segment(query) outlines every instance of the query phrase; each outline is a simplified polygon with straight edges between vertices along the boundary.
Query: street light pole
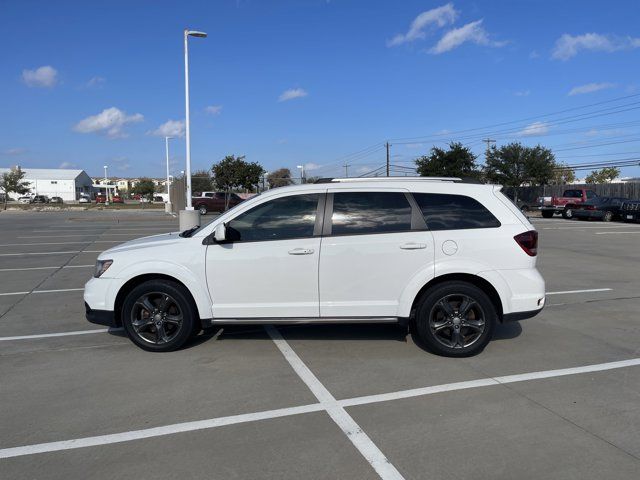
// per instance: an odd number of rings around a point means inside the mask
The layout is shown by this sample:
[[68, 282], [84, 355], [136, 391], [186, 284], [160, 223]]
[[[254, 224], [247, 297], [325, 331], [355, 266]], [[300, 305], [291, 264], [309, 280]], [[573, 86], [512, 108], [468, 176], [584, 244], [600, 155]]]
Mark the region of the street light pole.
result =
[[104, 170], [105, 190], [105, 206], [109, 206], [109, 199], [108, 180], [108, 176], [107, 172], [108, 166], [104, 165]]
[[165, 142], [166, 164], [166, 176], [167, 198], [167, 202], [165, 208], [166, 213], [171, 213], [172, 209], [171, 201], [170, 188], [170, 184], [169, 161], [169, 140], [173, 137], [165, 136]]
[[301, 169], [301, 184], [305, 183], [304, 182], [304, 165], [298, 165], [297, 168]]
[[190, 144], [190, 122], [189, 99], [189, 71], [188, 48], [188, 36], [204, 38], [208, 35], [203, 32], [184, 29], [184, 54], [185, 76], [185, 130], [186, 152], [186, 209], [184, 214], [181, 214], [180, 223], [180, 229], [187, 229], [200, 224], [200, 219], [199, 215], [189, 213], [194, 211], [192, 204], [191, 167]]

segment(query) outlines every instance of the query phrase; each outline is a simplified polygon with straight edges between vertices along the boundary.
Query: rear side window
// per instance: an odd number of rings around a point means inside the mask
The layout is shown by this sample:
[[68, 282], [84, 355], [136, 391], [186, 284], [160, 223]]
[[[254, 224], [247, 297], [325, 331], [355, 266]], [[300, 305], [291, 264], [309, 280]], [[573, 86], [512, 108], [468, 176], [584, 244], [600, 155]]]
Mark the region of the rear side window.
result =
[[411, 207], [404, 193], [398, 192], [343, 192], [334, 194], [331, 235], [345, 235], [368, 234], [411, 231]]
[[494, 215], [480, 203], [471, 197], [459, 195], [420, 193], [414, 193], [413, 195], [425, 218], [428, 228], [435, 231], [442, 230], [474, 229], [481, 228], [497, 228], [501, 225]]
[[582, 198], [582, 191], [580, 190], [565, 190], [563, 194], [564, 199], [565, 198]]
[[278, 198], [261, 204], [239, 215], [228, 223], [227, 227], [230, 231], [229, 237], [236, 241], [259, 241], [280, 240], [309, 237], [313, 237], [319, 198], [319, 194], [305, 194]]

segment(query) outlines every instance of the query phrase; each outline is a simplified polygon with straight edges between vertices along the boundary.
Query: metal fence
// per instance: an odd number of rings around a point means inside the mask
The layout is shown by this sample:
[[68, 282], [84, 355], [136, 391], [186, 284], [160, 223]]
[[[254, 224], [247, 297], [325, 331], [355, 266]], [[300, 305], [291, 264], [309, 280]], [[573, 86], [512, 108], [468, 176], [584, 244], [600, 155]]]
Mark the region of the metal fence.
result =
[[[586, 188], [594, 190], [600, 196], [622, 197], [632, 199], [640, 199], [640, 182], [628, 182], [624, 183], [594, 184], [551, 185], [531, 187], [519, 187], [517, 190], [517, 198], [525, 202], [536, 202], [538, 197], [547, 196], [561, 196], [564, 191], [568, 189], [579, 188]], [[505, 187], [502, 192], [511, 198], [514, 198], [516, 191], [510, 187]]]

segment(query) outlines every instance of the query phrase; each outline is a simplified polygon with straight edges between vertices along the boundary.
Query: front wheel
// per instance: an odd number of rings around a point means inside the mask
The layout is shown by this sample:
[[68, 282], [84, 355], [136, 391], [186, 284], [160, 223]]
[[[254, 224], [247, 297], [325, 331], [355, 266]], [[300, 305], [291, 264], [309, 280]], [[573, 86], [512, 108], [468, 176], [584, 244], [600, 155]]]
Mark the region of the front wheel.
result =
[[447, 282], [435, 287], [424, 295], [417, 306], [415, 324], [418, 335], [427, 348], [437, 354], [450, 357], [463, 357], [475, 355], [483, 350], [492, 337], [498, 315], [492, 302], [484, 291], [472, 284], [464, 282]]
[[605, 222], [611, 222], [613, 219], [613, 212], [609, 211], [607, 211], [604, 213], [603, 220]]
[[562, 214], [563, 218], [568, 219], [574, 218], [573, 217], [573, 212], [572, 208], [565, 208]]
[[199, 329], [199, 321], [196, 308], [187, 290], [180, 284], [166, 280], [150, 280], [139, 285], [129, 292], [123, 304], [122, 313], [122, 321], [125, 331], [130, 339], [138, 346], [146, 351], [162, 352], [173, 351], [183, 346]]
[[208, 212], [207, 206], [205, 205], [199, 205], [198, 208], [200, 214], [202, 215], [206, 215]]

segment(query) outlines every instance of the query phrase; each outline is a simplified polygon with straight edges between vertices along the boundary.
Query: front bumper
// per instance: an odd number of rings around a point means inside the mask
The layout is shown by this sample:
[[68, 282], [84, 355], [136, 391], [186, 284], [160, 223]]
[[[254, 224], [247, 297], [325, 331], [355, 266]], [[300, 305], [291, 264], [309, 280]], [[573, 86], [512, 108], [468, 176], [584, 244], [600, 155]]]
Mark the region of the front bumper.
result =
[[640, 219], [640, 212], [636, 211], [623, 211], [621, 215], [622, 218], [627, 221], [639, 221]]
[[103, 310], [95, 310], [91, 309], [89, 305], [85, 301], [86, 319], [90, 322], [96, 324], [102, 325], [115, 328], [120, 326], [116, 320], [115, 315], [113, 311]]
[[535, 310], [509, 313], [503, 315], [503, 323], [505, 323], [522, 320], [528, 319], [533, 317], [539, 314], [544, 308], [540, 308]]

